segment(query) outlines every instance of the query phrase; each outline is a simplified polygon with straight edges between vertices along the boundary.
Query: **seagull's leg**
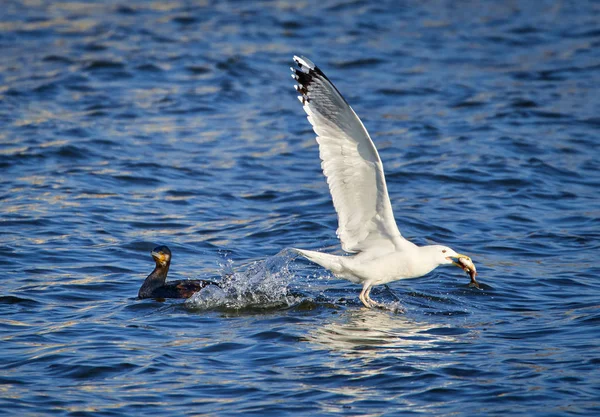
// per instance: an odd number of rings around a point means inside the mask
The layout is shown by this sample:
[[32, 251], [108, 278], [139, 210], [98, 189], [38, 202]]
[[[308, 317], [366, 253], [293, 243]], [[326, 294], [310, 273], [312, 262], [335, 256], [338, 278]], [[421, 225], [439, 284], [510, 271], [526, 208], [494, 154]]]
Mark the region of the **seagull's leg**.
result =
[[371, 300], [368, 296], [372, 286], [368, 283], [365, 283], [359, 297], [362, 303], [368, 308], [372, 308]]
[[365, 295], [364, 298], [368, 301], [372, 308], [374, 306], [382, 308], [384, 307], [384, 305], [371, 299], [370, 297], [370, 293], [373, 286], [371, 285], [369, 285]]

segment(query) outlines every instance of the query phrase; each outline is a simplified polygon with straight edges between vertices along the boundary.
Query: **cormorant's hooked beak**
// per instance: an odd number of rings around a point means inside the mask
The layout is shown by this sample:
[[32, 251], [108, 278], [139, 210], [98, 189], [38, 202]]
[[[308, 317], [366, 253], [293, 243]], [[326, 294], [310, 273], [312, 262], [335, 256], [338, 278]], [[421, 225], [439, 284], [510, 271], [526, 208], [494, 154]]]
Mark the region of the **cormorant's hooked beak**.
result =
[[469, 285], [474, 286], [479, 289], [481, 288], [475, 278], [477, 274], [476, 268], [470, 257], [461, 254], [457, 254], [456, 256], [447, 257], [447, 259], [452, 261], [452, 264], [460, 268], [469, 274], [471, 281]]
[[168, 262], [168, 258], [166, 254], [161, 252], [152, 251], [151, 254], [156, 263], [160, 263], [162, 266], [166, 266]]

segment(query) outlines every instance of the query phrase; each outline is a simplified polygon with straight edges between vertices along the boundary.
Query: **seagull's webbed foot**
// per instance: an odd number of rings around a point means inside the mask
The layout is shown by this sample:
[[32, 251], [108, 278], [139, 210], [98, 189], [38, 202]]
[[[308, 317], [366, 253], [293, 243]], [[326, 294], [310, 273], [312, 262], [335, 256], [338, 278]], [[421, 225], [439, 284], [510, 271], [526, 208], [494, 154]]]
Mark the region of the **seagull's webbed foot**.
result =
[[372, 299], [371, 301], [370, 298], [365, 297], [365, 291], [363, 288], [363, 290], [359, 296], [359, 298], [365, 307], [366, 306], [367, 308], [371, 308], [373, 307], [372, 303]]
[[362, 302], [367, 308], [371, 308], [375, 307], [384, 308], [384, 305], [371, 299], [370, 296], [370, 292], [372, 288], [372, 285], [366, 284], [365, 284], [361, 293], [359, 297]]
[[[400, 307], [393, 308], [388, 305], [375, 301], [370, 297], [370, 293], [372, 288], [372, 285], [365, 284], [361, 292], [359, 297], [362, 303], [368, 308], [372, 308], [376, 307], [385, 310], [389, 310], [391, 309], [398, 312], [404, 312], [404, 309]], [[395, 298], [399, 301], [397, 297]]]
[[369, 296], [369, 301], [372, 307], [376, 307], [382, 309], [387, 309], [387, 308], [385, 304], [372, 300]]

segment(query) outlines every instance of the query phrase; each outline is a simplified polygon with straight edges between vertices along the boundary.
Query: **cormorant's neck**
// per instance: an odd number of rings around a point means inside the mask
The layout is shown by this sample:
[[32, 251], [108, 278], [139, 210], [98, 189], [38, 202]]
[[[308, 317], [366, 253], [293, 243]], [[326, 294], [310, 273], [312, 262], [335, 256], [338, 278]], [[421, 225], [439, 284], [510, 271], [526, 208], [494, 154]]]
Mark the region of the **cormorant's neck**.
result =
[[138, 294], [139, 298], [143, 298], [148, 297], [153, 290], [162, 286], [165, 284], [169, 268], [169, 264], [163, 265], [157, 263], [155, 268], [152, 272], [146, 279], [140, 289]]

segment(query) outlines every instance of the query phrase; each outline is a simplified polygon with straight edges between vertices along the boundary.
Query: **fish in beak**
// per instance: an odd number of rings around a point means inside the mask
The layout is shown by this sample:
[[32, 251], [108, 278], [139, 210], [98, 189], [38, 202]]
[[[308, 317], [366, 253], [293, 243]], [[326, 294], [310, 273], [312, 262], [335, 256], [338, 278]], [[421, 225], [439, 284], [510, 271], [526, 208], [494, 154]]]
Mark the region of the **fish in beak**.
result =
[[469, 286], [474, 287], [480, 289], [479, 283], [477, 282], [475, 278], [477, 274], [476, 268], [470, 257], [463, 255], [459, 254], [455, 257], [457, 261], [453, 261], [453, 264], [460, 268], [469, 274], [471, 281]]

